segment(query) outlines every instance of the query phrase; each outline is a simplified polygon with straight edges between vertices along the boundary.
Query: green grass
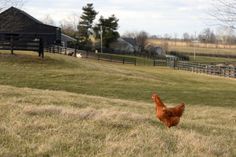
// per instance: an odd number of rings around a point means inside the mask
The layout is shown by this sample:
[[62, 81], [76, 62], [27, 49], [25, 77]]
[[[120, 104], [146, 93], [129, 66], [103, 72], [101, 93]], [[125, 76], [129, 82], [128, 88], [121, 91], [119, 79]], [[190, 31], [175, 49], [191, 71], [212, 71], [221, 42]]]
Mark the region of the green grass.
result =
[[[15, 56], [1, 55], [0, 60], [0, 84], [5, 85], [10, 85], [18, 87], [25, 87], [42, 89], [61, 90], [70, 92], [101, 96], [105, 97], [150, 102], [150, 94], [155, 91], [159, 93], [162, 98], [169, 103], [174, 103], [183, 101], [189, 104], [198, 104], [219, 106], [234, 105], [236, 100], [235, 95], [236, 90], [235, 88], [236, 84], [235, 80], [231, 80], [226, 78], [221, 78], [210, 76], [196, 74], [183, 71], [176, 71], [172, 69], [163, 67], [138, 66], [117, 64], [98, 61], [94, 60], [78, 59], [61, 55], [47, 54], [44, 60], [42, 60], [35, 55], [27, 55], [22, 56], [20, 52]], [[222, 92], [225, 92], [222, 98]]]
[[[209, 64], [214, 63], [214, 64], [221, 63], [225, 63], [229, 64], [231, 63], [235, 64], [236, 62], [236, 58], [231, 58], [215, 57], [199, 56], [196, 55], [195, 59], [194, 61], [194, 56], [189, 56], [190, 58], [190, 62], [194, 62], [201, 63]], [[104, 54], [100, 54], [100, 55], [108, 57], [108, 58], [112, 56], [113, 58], [117, 58], [118, 60], [122, 60], [122, 58], [129, 59], [133, 60], [131, 61], [133, 62], [136, 58], [136, 61], [137, 65], [141, 66], [145, 65], [146, 66], [153, 66], [153, 59], [141, 57], [129, 55], [122, 55], [114, 54], [110, 54], [102, 53]]]
[[[3, 51], [0, 55], [0, 156], [117, 156], [232, 156], [236, 156], [236, 130], [235, 103], [236, 83], [235, 79], [225, 78], [203, 75], [161, 67], [126, 65], [87, 59], [81, 59], [55, 54], [47, 54], [44, 60], [38, 58], [36, 53], [26, 52], [18, 52], [12, 56]], [[175, 105], [180, 102], [186, 102], [186, 109], [179, 126], [169, 129], [165, 128], [155, 117], [154, 105], [151, 101], [151, 95], [153, 91], [157, 91], [167, 105]]]
[[99, 55], [104, 56], [110, 57], [112, 56], [114, 58], [118, 58], [116, 59], [120, 60], [124, 58], [129, 61], [130, 60], [131, 62], [135, 62], [133, 61], [136, 60], [136, 64], [138, 65], [153, 66], [153, 59], [142, 57], [130, 55], [114, 54], [112, 54], [104, 53]]

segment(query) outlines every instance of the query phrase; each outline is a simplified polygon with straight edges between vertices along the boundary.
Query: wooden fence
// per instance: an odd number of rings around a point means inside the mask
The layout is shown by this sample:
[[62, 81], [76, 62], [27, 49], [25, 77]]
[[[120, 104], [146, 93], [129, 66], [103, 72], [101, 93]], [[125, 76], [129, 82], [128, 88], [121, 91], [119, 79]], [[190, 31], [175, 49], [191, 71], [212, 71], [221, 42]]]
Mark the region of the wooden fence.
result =
[[137, 61], [136, 58], [123, 57], [121, 56], [110, 55], [102, 53], [91, 53], [85, 52], [87, 53], [82, 53], [82, 56], [86, 58], [89, 58], [99, 60], [113, 62], [125, 64], [132, 64], [137, 65]]
[[[221, 76], [225, 77], [236, 78], [236, 66], [221, 66], [206, 64], [195, 63], [186, 61], [179, 61], [171, 59], [156, 59], [158, 60], [153, 60], [153, 66], [166, 66], [171, 67], [177, 70], [184, 70], [199, 73], [203, 73], [211, 75]], [[132, 64], [136, 65], [138, 64], [143, 65], [139, 63], [139, 62], [136, 58], [119, 56], [103, 53], [94, 53], [67, 48], [63, 48], [59, 46], [53, 46], [50, 51], [56, 53], [57, 53], [74, 56], [75, 52], [75, 51], [81, 55], [81, 57], [86, 58], [104, 61], [120, 63], [125, 64]], [[148, 65], [152, 65], [152, 62], [151, 64]]]
[[11, 50], [12, 55], [13, 53], [13, 51], [16, 50], [31, 51], [35, 51], [39, 53], [39, 56], [44, 57], [44, 53], [43, 42], [39, 40], [12, 40], [8, 41], [0, 41], [0, 50]]
[[163, 59], [156, 59], [158, 60], [153, 60], [153, 66], [167, 66], [167, 60]]
[[47, 49], [48, 52], [53, 53], [57, 53], [71, 56], [74, 55], [76, 55], [75, 51], [79, 51], [73, 48], [66, 48], [61, 46], [55, 45], [53, 45]]
[[221, 76], [225, 77], [236, 78], [236, 66], [225, 66], [221, 65], [221, 66], [214, 65], [210, 65], [197, 63], [193, 63], [185, 61], [173, 61], [172, 67], [173, 66], [175, 69], [180, 70], [184, 70], [199, 73], [203, 73], [211, 75]]

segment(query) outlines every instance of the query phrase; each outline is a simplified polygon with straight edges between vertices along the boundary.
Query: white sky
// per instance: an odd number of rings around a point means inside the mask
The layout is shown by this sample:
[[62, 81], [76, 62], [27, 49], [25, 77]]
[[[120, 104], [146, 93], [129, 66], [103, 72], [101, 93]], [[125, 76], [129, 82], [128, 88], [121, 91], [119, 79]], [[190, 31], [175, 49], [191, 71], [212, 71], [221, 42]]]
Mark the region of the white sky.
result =
[[102, 15], [106, 17], [115, 14], [119, 20], [119, 31], [121, 34], [127, 31], [137, 31], [144, 30], [153, 35], [160, 34], [158, 35], [163, 35], [166, 33], [170, 34], [174, 37], [174, 33], [177, 33], [178, 37], [182, 37], [183, 32], [187, 32], [193, 34], [195, 32], [199, 33], [203, 28], [209, 27], [207, 20], [209, 18], [207, 13], [210, 7], [210, 0], [98, 0], [94, 1], [88, 0], [29, 0], [22, 9], [38, 19], [42, 19], [49, 14], [57, 24], [64, 19], [68, 19], [69, 16], [73, 14], [81, 15], [82, 7], [89, 3], [93, 3], [95, 10], [99, 12], [98, 18]]

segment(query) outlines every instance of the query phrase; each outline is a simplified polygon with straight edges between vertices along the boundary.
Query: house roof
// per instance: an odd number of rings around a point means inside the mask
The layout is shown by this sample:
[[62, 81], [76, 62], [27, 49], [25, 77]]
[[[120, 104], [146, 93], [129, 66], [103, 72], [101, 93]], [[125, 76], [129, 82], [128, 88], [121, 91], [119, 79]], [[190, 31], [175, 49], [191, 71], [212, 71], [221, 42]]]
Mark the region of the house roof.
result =
[[121, 38], [124, 40], [134, 46], [136, 46], [136, 42], [134, 38]]
[[65, 34], [61, 34], [61, 40], [64, 41], [68, 42], [69, 41], [76, 41], [76, 39], [69, 36]]

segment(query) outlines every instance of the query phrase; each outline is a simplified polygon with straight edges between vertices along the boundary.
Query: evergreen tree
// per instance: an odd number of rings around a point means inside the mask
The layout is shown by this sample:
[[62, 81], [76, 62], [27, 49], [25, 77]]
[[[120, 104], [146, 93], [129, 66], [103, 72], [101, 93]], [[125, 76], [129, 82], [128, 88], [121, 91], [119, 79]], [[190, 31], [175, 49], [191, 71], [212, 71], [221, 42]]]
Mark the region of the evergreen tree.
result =
[[117, 30], [118, 28], [118, 23], [119, 19], [116, 18], [115, 15], [110, 16], [112, 17], [107, 18], [107, 19], [102, 16], [100, 17], [99, 22], [94, 28], [94, 31], [96, 35], [97, 40], [98, 39], [100, 39], [101, 27], [102, 25], [103, 41], [104, 46], [108, 48], [110, 43], [117, 40], [120, 36]]
[[83, 44], [88, 44], [89, 42], [89, 37], [92, 33], [92, 28], [94, 19], [95, 19], [97, 14], [99, 13], [95, 11], [92, 3], [88, 3], [85, 7], [82, 8], [83, 12], [83, 13], [80, 18], [82, 20], [79, 23], [78, 27], [79, 33], [80, 42]]

